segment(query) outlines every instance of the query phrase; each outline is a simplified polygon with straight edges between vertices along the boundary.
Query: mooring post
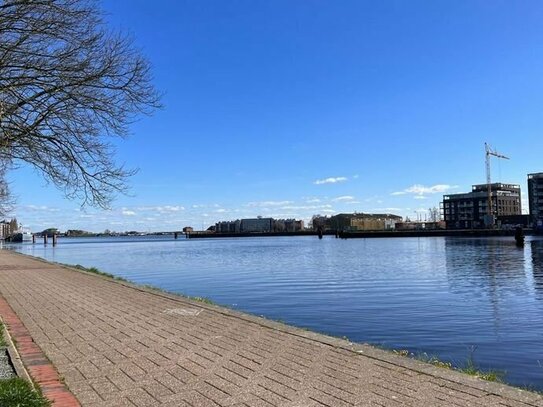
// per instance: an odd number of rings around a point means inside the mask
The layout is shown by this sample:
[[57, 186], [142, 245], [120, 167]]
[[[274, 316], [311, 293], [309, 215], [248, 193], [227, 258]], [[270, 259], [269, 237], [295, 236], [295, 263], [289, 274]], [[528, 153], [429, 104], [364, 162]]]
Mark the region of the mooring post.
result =
[[519, 247], [524, 247], [524, 238], [525, 240], [523, 229], [522, 227], [518, 226], [515, 231], [515, 237], [516, 245]]
[[35, 244], [36, 242], [36, 235], [34, 234], [32, 234], [32, 244]]
[[57, 242], [57, 235], [55, 234], [53, 234], [52, 238], [53, 246], [56, 246]]
[[174, 239], [176, 239], [177, 241], [178, 237], [178, 232], [174, 232]]
[[47, 245], [48, 241], [48, 237], [46, 232], [43, 236], [43, 239], [44, 245]]

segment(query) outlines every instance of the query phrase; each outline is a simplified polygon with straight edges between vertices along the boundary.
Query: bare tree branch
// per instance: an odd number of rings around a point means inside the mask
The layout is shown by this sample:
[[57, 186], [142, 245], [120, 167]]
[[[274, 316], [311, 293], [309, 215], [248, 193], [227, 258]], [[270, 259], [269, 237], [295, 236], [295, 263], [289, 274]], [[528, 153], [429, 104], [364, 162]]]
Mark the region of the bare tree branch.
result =
[[[0, 0], [0, 161], [7, 165], [19, 161], [28, 163], [42, 173], [45, 179], [64, 191], [67, 197], [79, 199], [83, 204], [107, 208], [115, 194], [126, 192], [126, 179], [135, 172], [114, 163], [114, 150], [109, 137], [126, 137], [129, 124], [142, 114], [149, 114], [160, 105], [159, 96], [152, 84], [149, 63], [134, 46], [130, 37], [106, 30], [95, 0]], [[0, 172], [0, 180], [5, 180], [5, 172]]]

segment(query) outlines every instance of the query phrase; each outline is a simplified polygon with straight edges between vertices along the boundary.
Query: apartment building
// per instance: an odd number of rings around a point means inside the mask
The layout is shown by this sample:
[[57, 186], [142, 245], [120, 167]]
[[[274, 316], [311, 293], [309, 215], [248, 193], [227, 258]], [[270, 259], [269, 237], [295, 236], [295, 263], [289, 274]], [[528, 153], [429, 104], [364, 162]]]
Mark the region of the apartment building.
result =
[[[443, 214], [447, 229], [459, 229], [482, 228], [486, 227], [493, 223], [490, 218], [485, 218], [488, 213], [488, 184], [472, 185], [472, 191], [468, 193], [451, 194], [443, 196]], [[521, 193], [520, 186], [515, 184], [492, 183], [491, 188], [492, 214], [494, 219], [502, 216], [521, 215]]]

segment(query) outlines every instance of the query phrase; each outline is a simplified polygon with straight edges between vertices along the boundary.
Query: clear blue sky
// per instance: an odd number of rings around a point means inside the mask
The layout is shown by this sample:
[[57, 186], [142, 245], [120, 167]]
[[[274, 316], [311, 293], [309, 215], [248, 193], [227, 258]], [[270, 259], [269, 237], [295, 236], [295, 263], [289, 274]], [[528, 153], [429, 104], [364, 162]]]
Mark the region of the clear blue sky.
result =
[[133, 125], [130, 139], [118, 143], [118, 161], [141, 170], [131, 181], [133, 197], [119, 196], [110, 212], [90, 209], [81, 212], [78, 202], [69, 201], [29, 169], [23, 167], [11, 173], [12, 187], [18, 198], [17, 219], [35, 231], [51, 227], [93, 230], [174, 230], [190, 224], [198, 229], [218, 221], [258, 215], [309, 219], [313, 214], [332, 214], [338, 212], [390, 212], [415, 218], [415, 213], [439, 204], [444, 192], [468, 191], [473, 183], [485, 183], [484, 141], [512, 158], [508, 161], [493, 161], [493, 181], [519, 183], [526, 192], [526, 174], [543, 170], [543, 1], [425, 1], [215, 0], [168, 1], [162, 0], [106, 0], [102, 4], [111, 27], [129, 32], [152, 64], [157, 88], [165, 93], [163, 110]]

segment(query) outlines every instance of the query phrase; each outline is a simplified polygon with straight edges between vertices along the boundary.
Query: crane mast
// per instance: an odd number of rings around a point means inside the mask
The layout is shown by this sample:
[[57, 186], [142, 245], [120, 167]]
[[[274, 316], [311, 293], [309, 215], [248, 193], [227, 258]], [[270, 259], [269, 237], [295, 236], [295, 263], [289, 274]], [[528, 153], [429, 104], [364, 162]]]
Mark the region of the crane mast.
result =
[[[487, 213], [489, 220], [494, 215], [493, 209], [491, 187], [491, 165], [490, 161], [491, 155], [495, 157], [509, 160], [509, 158], [504, 155], [499, 153], [495, 150], [487, 143], [485, 143], [486, 167], [487, 189]], [[494, 225], [494, 221], [492, 219], [492, 225]]]

